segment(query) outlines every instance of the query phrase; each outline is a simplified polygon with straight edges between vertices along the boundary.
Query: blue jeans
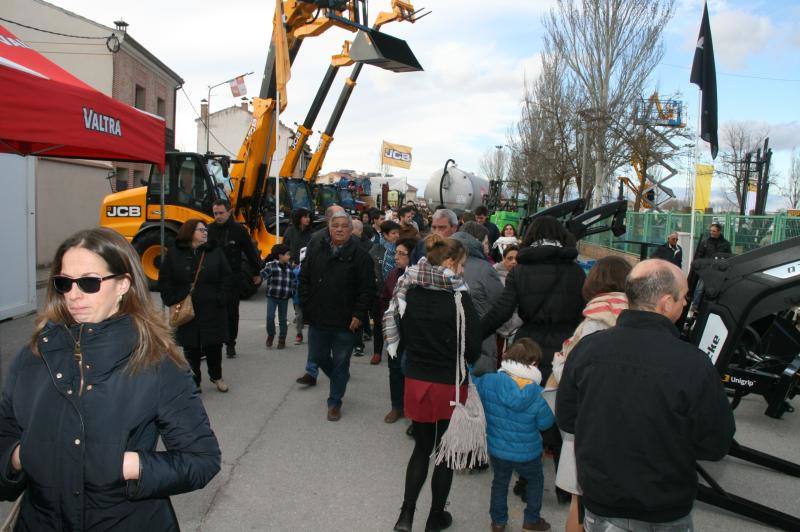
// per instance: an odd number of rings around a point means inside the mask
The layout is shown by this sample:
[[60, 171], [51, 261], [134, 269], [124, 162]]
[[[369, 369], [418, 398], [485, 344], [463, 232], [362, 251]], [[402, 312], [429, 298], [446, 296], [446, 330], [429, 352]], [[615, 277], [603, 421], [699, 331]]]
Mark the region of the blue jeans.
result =
[[287, 334], [287, 319], [288, 299], [282, 299], [267, 297], [267, 323], [266, 325], [268, 337], [275, 337], [275, 313], [277, 308], [279, 318], [279, 338], [285, 338]]
[[349, 370], [351, 354], [354, 346], [354, 336], [352, 332], [346, 329], [326, 327], [319, 327], [312, 325], [309, 328], [308, 346], [310, 359], [330, 378], [330, 393], [327, 401], [328, 407], [341, 406], [343, 397], [350, 377]]
[[599, 516], [586, 509], [585, 511], [584, 526], [586, 532], [691, 532], [694, 530], [691, 512], [686, 516], [672, 522], [658, 523], [653, 523], [637, 520], [625, 518], [611, 518]]
[[527, 479], [527, 505], [524, 511], [524, 521], [528, 523], [536, 523], [540, 517], [543, 493], [543, 473], [541, 456], [527, 462], [515, 462], [501, 459], [494, 456], [490, 456], [493, 474], [490, 503], [490, 516], [493, 524], [506, 524], [508, 520], [508, 513], [507, 500], [508, 490], [513, 471], [516, 470], [520, 476]]

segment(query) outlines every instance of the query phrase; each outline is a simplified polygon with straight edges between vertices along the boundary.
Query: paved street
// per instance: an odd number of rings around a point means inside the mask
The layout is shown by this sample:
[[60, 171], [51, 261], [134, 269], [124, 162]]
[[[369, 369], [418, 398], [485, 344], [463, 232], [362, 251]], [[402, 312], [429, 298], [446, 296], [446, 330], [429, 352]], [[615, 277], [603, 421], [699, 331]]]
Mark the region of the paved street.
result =
[[[306, 344], [280, 351], [264, 349], [264, 301], [262, 292], [243, 305], [238, 359], [223, 361], [223, 376], [232, 388], [228, 395], [217, 392], [206, 380], [202, 396], [223, 451], [223, 470], [204, 490], [172, 498], [183, 530], [200, 531], [277, 530], [372, 531], [391, 530], [401, 506], [405, 465], [412, 449], [412, 440], [405, 435], [406, 421], [387, 426], [382, 420], [388, 409], [388, 372], [385, 361], [379, 366], [369, 366], [368, 357], [354, 358], [341, 421], [335, 424], [325, 420], [328, 380], [322, 376], [317, 387], [305, 389], [293, 381], [302, 374], [306, 356]], [[719, 482], [731, 491], [786, 511], [798, 512], [798, 481], [753, 465], [729, 459], [708, 466]], [[748, 398], [736, 411], [739, 442], [800, 463], [800, 447], [797, 443], [800, 414], [787, 414], [782, 421], [763, 416], [764, 404], [760, 398]], [[449, 509], [454, 514], [453, 530], [470, 531], [487, 530], [490, 472], [455, 475]], [[696, 530], [741, 531], [768, 530], [762, 526], [698, 502], [695, 511]], [[3, 371], [9, 360], [30, 335], [32, 316], [0, 324], [0, 345]], [[558, 506], [553, 491], [553, 463], [545, 460], [545, 489], [543, 515], [558, 530], [563, 530], [566, 507]], [[512, 530], [520, 530], [523, 505], [514, 495], [509, 497]], [[423, 529], [430, 499], [427, 486], [418, 505], [415, 530]], [[10, 505], [0, 504], [0, 517]]]

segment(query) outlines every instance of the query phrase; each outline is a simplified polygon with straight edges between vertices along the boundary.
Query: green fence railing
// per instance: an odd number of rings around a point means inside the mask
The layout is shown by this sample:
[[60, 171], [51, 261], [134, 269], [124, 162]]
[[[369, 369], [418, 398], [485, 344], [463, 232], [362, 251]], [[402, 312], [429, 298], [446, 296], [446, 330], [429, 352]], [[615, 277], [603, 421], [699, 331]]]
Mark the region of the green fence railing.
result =
[[[743, 216], [735, 214], [708, 214], [696, 213], [694, 246], [697, 246], [702, 235], [707, 235], [710, 224], [715, 222], [723, 225], [723, 236], [730, 241], [734, 254], [741, 254], [763, 246], [800, 236], [800, 218], [787, 216], [783, 214], [764, 216]], [[674, 231], [690, 233], [691, 215], [687, 213], [659, 213], [655, 212], [641, 213], [627, 212], [626, 217], [627, 232], [617, 239], [609, 231], [584, 238], [584, 241], [639, 256], [641, 245], [622, 242], [627, 241], [648, 242], [659, 245], [665, 242], [667, 235]]]

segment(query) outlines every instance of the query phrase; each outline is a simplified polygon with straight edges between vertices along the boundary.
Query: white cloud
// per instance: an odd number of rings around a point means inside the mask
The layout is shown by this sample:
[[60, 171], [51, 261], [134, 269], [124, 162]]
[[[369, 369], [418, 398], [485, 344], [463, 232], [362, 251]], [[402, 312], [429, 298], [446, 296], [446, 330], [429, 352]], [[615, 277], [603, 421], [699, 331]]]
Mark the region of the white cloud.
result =
[[769, 17], [756, 15], [752, 11], [732, 10], [719, 11], [714, 18], [712, 25], [712, 32], [716, 59], [723, 67], [734, 70], [740, 70], [746, 65], [749, 58], [766, 50], [771, 38], [775, 34], [775, 30]]

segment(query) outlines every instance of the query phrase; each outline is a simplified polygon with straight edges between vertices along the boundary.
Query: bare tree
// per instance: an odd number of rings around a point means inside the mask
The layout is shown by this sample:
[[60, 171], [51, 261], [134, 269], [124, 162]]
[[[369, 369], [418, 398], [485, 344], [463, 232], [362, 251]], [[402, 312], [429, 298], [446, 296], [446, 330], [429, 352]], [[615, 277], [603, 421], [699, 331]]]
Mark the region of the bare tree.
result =
[[788, 198], [790, 208], [795, 209], [800, 208], [800, 152], [797, 148], [793, 148], [786, 185], [781, 190], [782, 194]]
[[480, 169], [487, 179], [494, 180], [503, 181], [506, 175], [509, 159], [508, 154], [502, 145], [498, 145], [490, 148], [487, 148], [479, 162]]
[[542, 73], [534, 82], [526, 83], [521, 117], [509, 139], [509, 143], [519, 157], [515, 164], [515, 177], [522, 179], [523, 189], [533, 180], [542, 183], [545, 196], [549, 196], [552, 202], [562, 202], [573, 183], [580, 188], [578, 152], [576, 147], [577, 121], [576, 110], [579, 106], [577, 89], [564, 74], [563, 62], [556, 54], [542, 54]]
[[[739, 121], [725, 122], [721, 128], [721, 142], [724, 150], [722, 154], [722, 165], [717, 170], [717, 174], [721, 176], [725, 184], [724, 193], [727, 200], [738, 207], [742, 206], [747, 199], [742, 190], [746, 171], [746, 159], [748, 153], [755, 153], [758, 148], [764, 141], [768, 134], [766, 129], [751, 122]], [[756, 166], [752, 164], [751, 170]]]
[[581, 89], [587, 101], [582, 116], [592, 142], [595, 169], [594, 183], [584, 182], [581, 187], [581, 194], [588, 199], [595, 188], [599, 190], [608, 188], [609, 174], [625, 163], [624, 142], [616, 130], [615, 123], [628, 123], [622, 118], [627, 116], [634, 100], [640, 97], [650, 75], [663, 56], [662, 31], [673, 14], [674, 0], [557, 0], [557, 5], [544, 17], [545, 35], [545, 53], [562, 57], [573, 79]]

